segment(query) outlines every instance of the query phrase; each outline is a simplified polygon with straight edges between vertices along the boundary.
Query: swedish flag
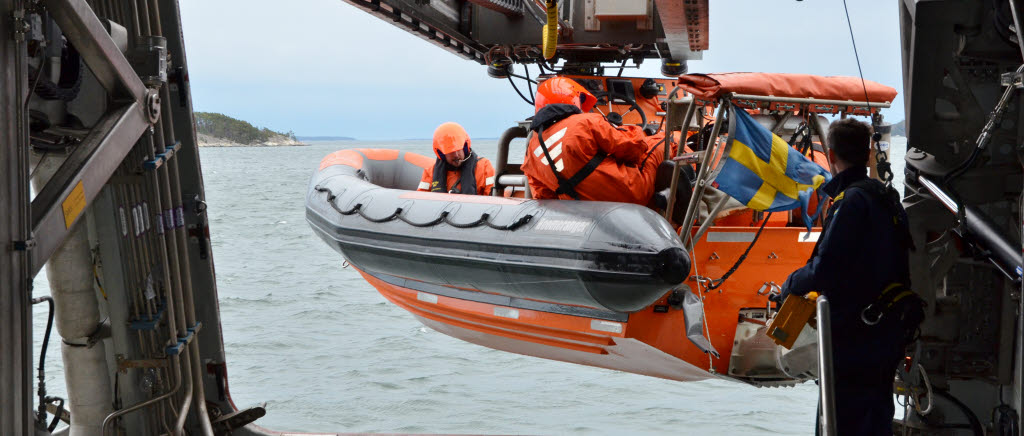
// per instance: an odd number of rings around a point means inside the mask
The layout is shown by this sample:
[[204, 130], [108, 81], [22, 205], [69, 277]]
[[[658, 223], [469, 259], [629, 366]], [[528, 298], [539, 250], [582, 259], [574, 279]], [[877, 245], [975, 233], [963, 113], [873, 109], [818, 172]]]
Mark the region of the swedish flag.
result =
[[752, 209], [760, 211], [781, 211], [794, 209], [799, 206], [803, 206], [805, 223], [809, 226], [812, 219], [807, 212], [810, 197], [816, 189], [831, 179], [829, 172], [803, 155], [780, 138], [759, 124], [745, 110], [733, 105], [731, 120], [731, 142], [727, 156], [715, 180], [714, 186]]

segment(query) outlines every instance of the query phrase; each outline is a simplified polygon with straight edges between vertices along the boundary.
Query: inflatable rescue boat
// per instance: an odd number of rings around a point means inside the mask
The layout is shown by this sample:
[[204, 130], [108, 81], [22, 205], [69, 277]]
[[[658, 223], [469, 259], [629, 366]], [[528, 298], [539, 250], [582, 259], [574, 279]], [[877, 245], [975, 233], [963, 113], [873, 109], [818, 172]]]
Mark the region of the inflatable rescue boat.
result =
[[[688, 138], [678, 155], [665, 160], [686, 171], [670, 171], [671, 178], [660, 177], [654, 191], [671, 195], [660, 211], [632, 204], [533, 199], [519, 165], [509, 161], [510, 141], [529, 136], [523, 124], [506, 130], [499, 141], [494, 196], [457, 195], [414, 191], [424, 170], [433, 166], [434, 158], [396, 150], [350, 149], [328, 154], [312, 178], [307, 195], [307, 219], [316, 234], [338, 252], [388, 300], [413, 314], [428, 327], [463, 340], [504, 351], [682, 381], [719, 377], [760, 386], [790, 385], [817, 377], [816, 335], [812, 327], [804, 328], [789, 349], [776, 344], [765, 332], [776, 311], [766, 298], [793, 272], [807, 261], [821, 228], [807, 229], [798, 212], [767, 214], [750, 210], [711, 187], [730, 144], [727, 120], [735, 110], [743, 110], [823, 167], [827, 168], [827, 121], [821, 114], [870, 115], [889, 105], [896, 93], [891, 87], [847, 78], [783, 74], [738, 73], [714, 75], [686, 75], [674, 80], [570, 75], [602, 99], [593, 109], [617, 121], [665, 131], [667, 138]], [[662, 125], [648, 122], [647, 114], [665, 115]]]

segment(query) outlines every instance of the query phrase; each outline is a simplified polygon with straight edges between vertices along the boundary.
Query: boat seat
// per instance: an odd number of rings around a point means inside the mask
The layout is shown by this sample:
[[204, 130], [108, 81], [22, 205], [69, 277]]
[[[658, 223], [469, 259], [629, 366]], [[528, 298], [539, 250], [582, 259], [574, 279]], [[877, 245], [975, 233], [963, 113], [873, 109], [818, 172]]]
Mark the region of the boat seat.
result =
[[416, 153], [396, 150], [352, 149], [364, 157], [359, 172], [363, 179], [379, 186], [393, 189], [416, 190], [425, 169], [432, 168], [435, 159], [431, 157], [420, 155]]

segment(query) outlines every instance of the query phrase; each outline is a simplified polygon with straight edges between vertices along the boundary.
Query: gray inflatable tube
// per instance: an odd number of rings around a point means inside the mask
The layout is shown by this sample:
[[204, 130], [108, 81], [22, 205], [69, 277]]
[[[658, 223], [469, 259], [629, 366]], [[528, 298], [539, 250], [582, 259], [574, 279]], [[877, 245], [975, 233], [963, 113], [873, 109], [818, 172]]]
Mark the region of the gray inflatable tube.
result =
[[421, 192], [415, 192], [424, 168], [432, 165], [434, 159], [398, 150], [352, 149], [338, 151], [326, 157], [310, 182], [306, 202], [306, 217], [315, 233], [354, 266], [365, 273], [392, 283], [399, 277], [404, 284], [417, 283], [431, 289], [459, 289], [563, 305], [623, 313], [634, 312], [647, 307], [684, 280], [690, 270], [690, 261], [674, 229], [660, 215], [645, 207], [623, 203], [525, 199]]

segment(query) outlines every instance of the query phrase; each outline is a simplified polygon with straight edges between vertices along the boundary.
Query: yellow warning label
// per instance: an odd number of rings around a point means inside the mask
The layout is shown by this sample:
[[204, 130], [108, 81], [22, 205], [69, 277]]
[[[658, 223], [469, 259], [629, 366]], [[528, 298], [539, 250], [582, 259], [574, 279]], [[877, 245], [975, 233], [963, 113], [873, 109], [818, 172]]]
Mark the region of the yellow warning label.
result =
[[62, 202], [62, 207], [66, 228], [70, 228], [76, 219], [82, 212], [87, 204], [82, 181], [80, 180], [68, 195]]

